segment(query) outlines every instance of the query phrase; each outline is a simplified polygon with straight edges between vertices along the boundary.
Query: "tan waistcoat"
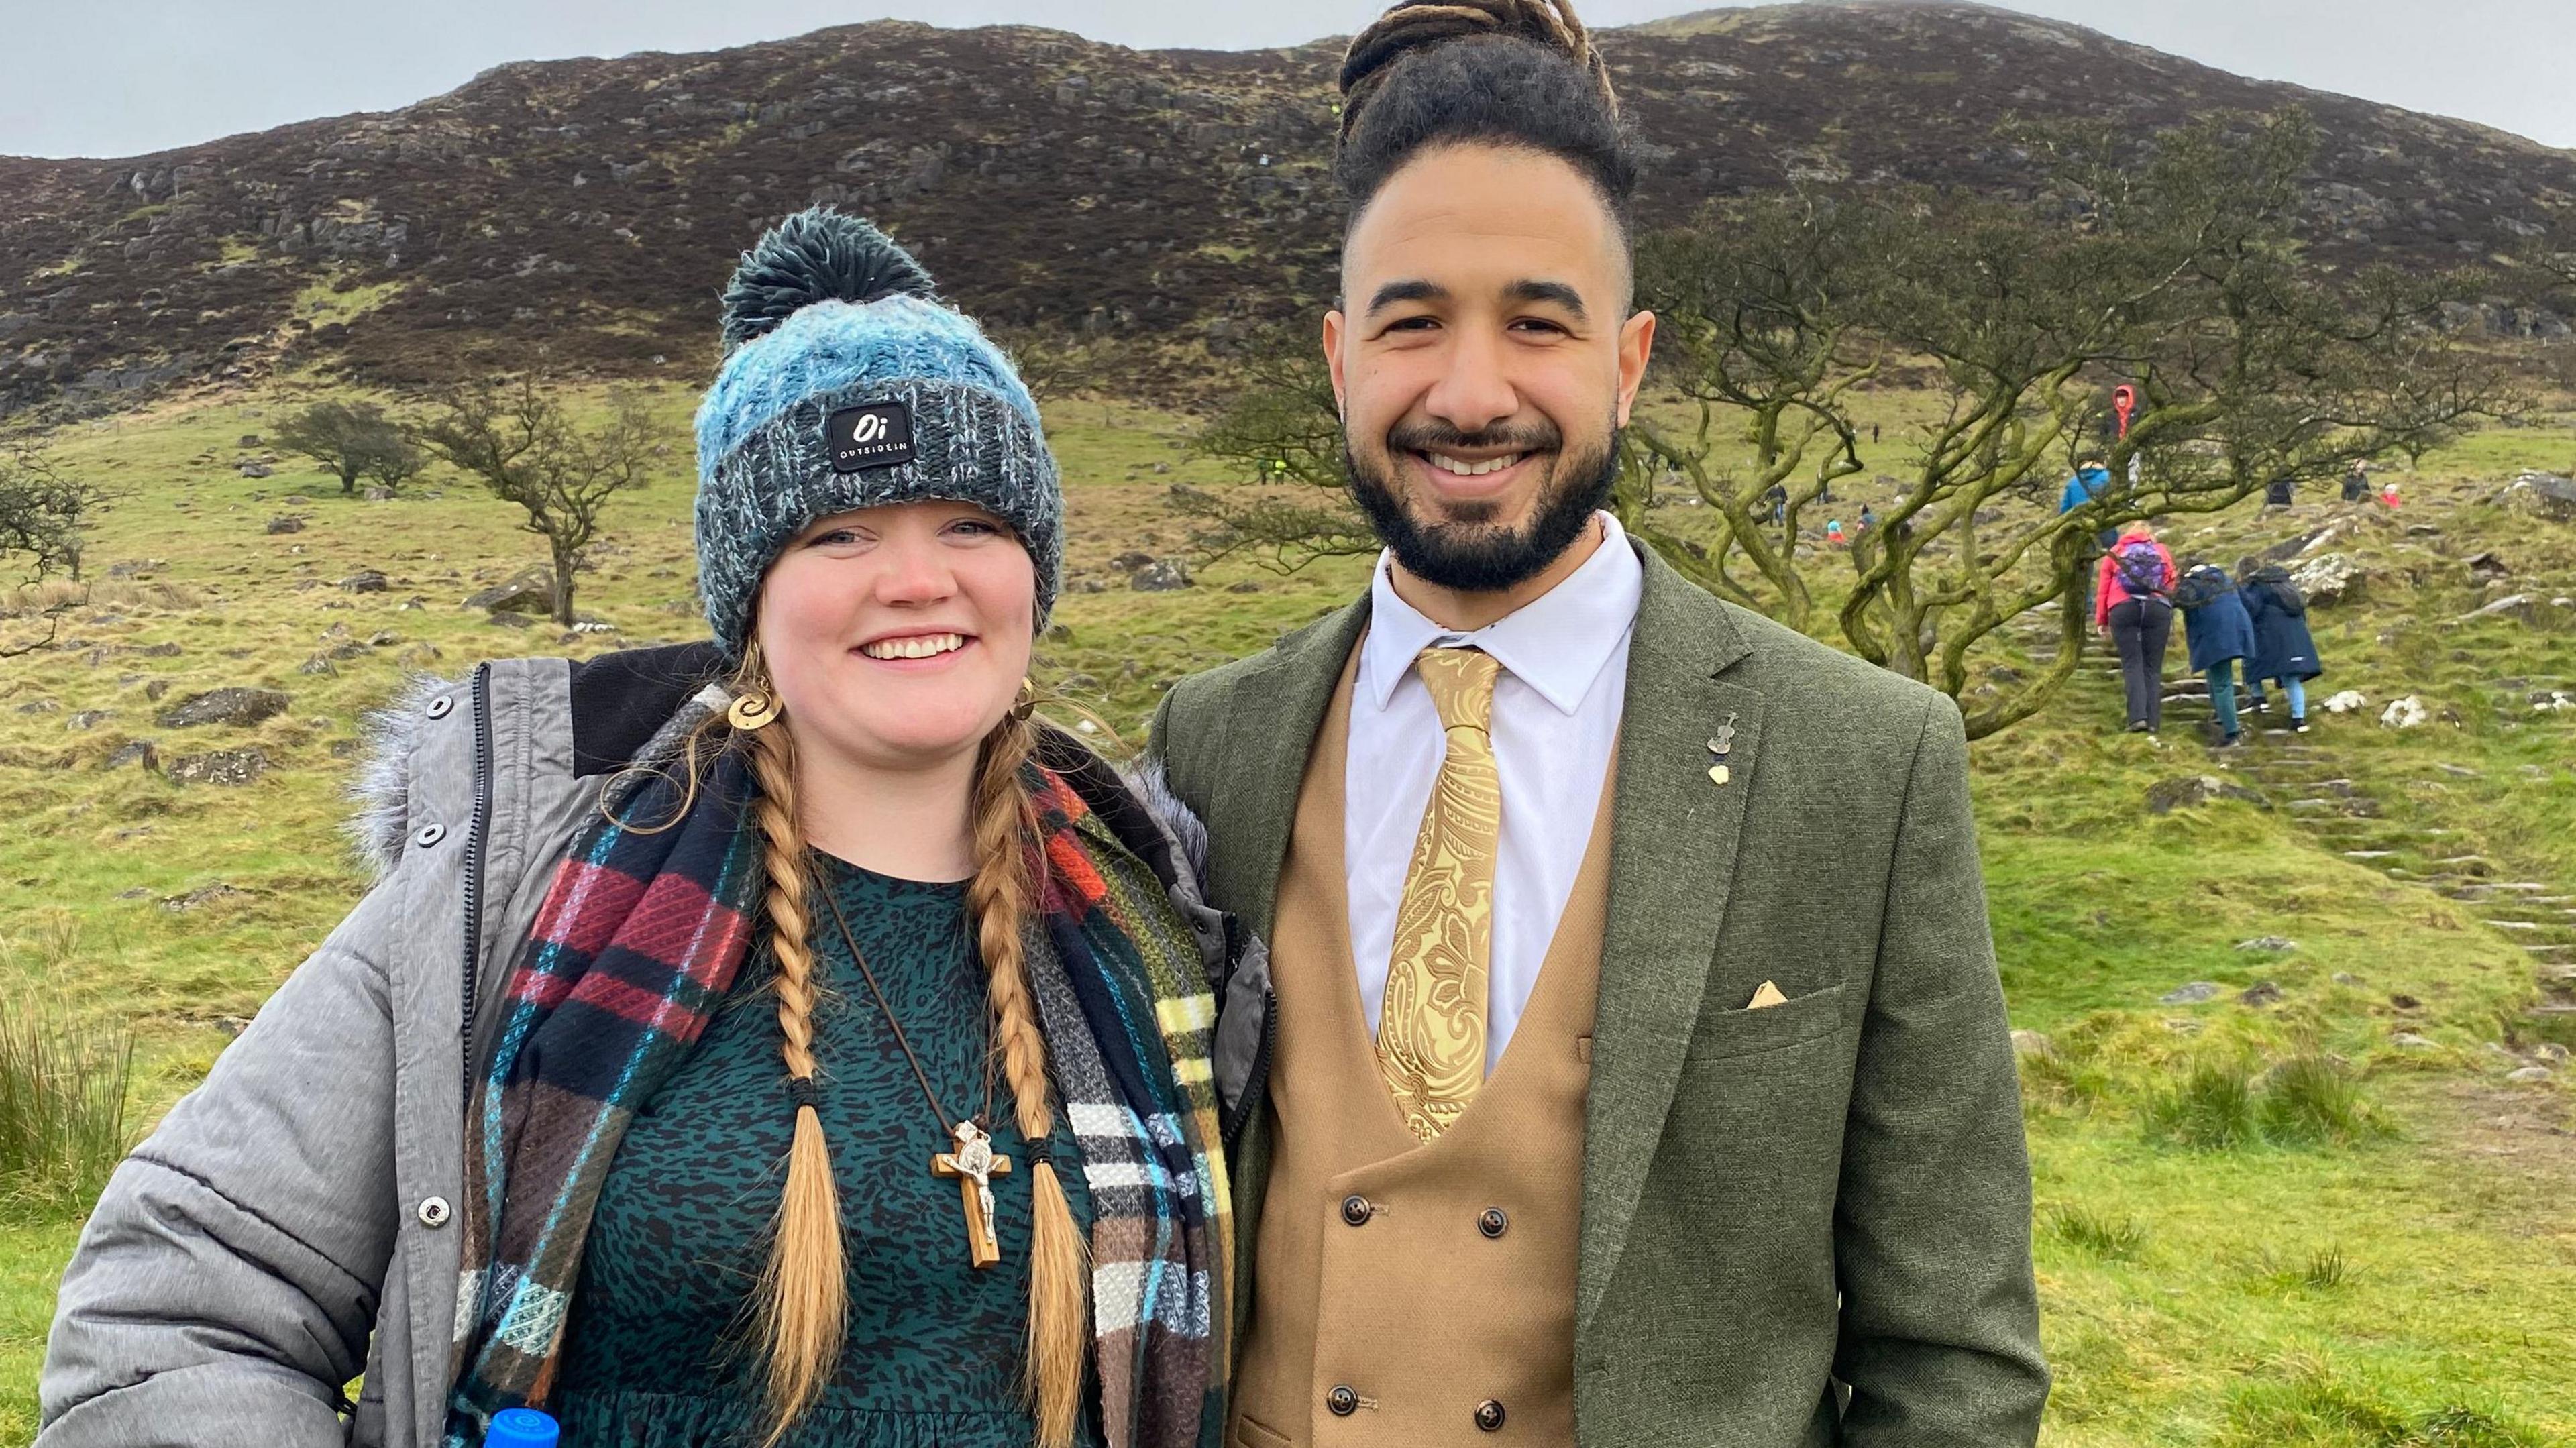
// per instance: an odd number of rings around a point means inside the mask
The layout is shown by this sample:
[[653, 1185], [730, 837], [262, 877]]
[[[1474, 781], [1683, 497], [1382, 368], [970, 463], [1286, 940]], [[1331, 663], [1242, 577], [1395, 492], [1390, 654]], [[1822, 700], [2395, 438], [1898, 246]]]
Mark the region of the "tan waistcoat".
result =
[[1573, 1443], [1574, 1310], [1589, 1052], [1607, 907], [1611, 788], [1606, 782], [1585, 857], [1531, 997], [1502, 1058], [1466, 1112], [1434, 1143], [1415, 1141], [1378, 1072], [1349, 942], [1344, 840], [1344, 779], [1355, 667], [1346, 665], [1309, 760], [1279, 885], [1271, 950], [1277, 1029], [1269, 1091], [1276, 1145], [1259, 1231], [1252, 1319], [1235, 1383], [1232, 1440], [1239, 1448], [1368, 1448]]

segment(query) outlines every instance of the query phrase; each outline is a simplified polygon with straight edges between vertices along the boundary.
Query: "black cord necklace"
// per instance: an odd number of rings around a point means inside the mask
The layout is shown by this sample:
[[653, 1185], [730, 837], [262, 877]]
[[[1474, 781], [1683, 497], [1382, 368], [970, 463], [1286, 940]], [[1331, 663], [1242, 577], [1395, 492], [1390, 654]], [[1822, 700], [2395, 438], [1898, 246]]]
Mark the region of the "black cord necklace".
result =
[[996, 1085], [988, 1014], [983, 1107], [977, 1117], [952, 1120], [910, 1044], [885, 994], [860, 950], [834, 892], [825, 881], [821, 889], [855, 965], [878, 1006], [939, 1123], [954, 1140], [953, 1150], [934, 1154], [930, 1168], [934, 1176], [959, 1180], [972, 1267], [989, 1268], [1001, 1259], [994, 1224], [994, 1202], [990, 1177], [1010, 1174], [1013, 1162], [992, 1150], [990, 1129]]

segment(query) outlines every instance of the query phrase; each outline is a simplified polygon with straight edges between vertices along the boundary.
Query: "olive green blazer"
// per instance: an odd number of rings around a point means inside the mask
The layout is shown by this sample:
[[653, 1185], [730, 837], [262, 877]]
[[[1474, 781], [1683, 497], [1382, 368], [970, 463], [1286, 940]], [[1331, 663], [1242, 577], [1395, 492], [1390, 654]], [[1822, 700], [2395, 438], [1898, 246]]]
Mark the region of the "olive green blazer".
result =
[[[1618, 748], [1610, 899], [1586, 1119], [1576, 1350], [1578, 1440], [1588, 1448], [1851, 1443], [1912, 1447], [2032, 1443], [2047, 1391], [2029, 1246], [2030, 1194], [2015, 1066], [1985, 909], [1960, 715], [1951, 700], [1705, 594], [1648, 552]], [[1163, 701], [1150, 743], [1175, 792], [1207, 823], [1211, 901], [1266, 936], [1298, 791], [1329, 694], [1368, 620], [1365, 598], [1252, 657], [1182, 681]], [[1231, 1151], [1244, 1306], [1268, 1172], [1266, 1125], [1252, 1116]], [[1724, 785], [1711, 776], [1719, 729], [1731, 723]], [[1766, 980], [1787, 1003], [1746, 1009]]]

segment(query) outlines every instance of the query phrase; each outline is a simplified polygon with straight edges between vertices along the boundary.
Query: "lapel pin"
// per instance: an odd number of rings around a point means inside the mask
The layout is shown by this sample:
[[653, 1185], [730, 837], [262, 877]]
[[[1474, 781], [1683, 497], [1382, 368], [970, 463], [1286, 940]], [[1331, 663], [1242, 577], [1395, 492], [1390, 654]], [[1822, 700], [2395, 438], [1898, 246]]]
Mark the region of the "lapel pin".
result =
[[1706, 745], [1716, 761], [1707, 772], [1714, 785], [1724, 787], [1730, 782], [1731, 772], [1728, 762], [1735, 734], [1736, 713], [1730, 712], [1726, 719]]

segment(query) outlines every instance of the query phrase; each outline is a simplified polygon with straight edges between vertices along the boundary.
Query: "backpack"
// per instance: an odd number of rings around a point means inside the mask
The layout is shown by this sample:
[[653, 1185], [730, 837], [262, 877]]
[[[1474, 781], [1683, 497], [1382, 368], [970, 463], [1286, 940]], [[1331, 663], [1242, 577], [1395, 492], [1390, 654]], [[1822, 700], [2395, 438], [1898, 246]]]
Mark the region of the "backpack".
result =
[[2113, 553], [2115, 575], [2122, 588], [2133, 597], [2169, 598], [2174, 580], [2171, 564], [2154, 542], [2141, 538], [2121, 543]]

